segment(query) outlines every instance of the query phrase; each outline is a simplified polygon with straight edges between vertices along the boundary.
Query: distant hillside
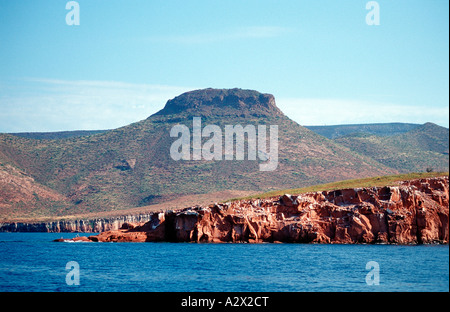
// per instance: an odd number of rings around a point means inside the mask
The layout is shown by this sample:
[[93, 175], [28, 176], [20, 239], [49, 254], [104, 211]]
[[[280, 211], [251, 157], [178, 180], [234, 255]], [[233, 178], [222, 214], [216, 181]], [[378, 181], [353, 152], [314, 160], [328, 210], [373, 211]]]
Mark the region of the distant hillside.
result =
[[[341, 125], [319, 126], [303, 126], [306, 128], [314, 132], [330, 139], [334, 139], [338, 137], [356, 133], [361, 133], [372, 134], [380, 136], [388, 136], [405, 133], [420, 126], [420, 124], [404, 123], [377, 123], [375, 124], [363, 124]], [[75, 130], [73, 131], [39, 132], [31, 132], [9, 133], [9, 134], [25, 138], [51, 140], [61, 139], [93, 135], [105, 132], [110, 130]], [[163, 110], [156, 114], [160, 115], [168, 114], [168, 110]]]
[[[250, 90], [232, 89], [207, 89], [188, 92], [168, 101], [164, 109], [144, 120], [116, 129], [93, 135], [72, 137], [55, 140], [38, 140], [0, 133], [0, 163], [13, 167], [27, 175], [37, 184], [64, 196], [64, 203], [59, 202], [42, 209], [33, 201], [16, 202], [4, 200], [0, 218], [13, 218], [20, 210], [19, 205], [34, 208], [33, 216], [58, 216], [113, 211], [160, 203], [191, 194], [207, 194], [224, 191], [260, 192], [287, 188], [301, 187], [340, 180], [398, 173], [394, 170], [364, 155], [356, 154], [344, 147], [299, 125], [284, 115], [277, 107], [273, 96]], [[227, 125], [278, 125], [279, 149], [278, 166], [275, 171], [259, 171], [259, 163], [264, 161], [244, 160], [220, 160], [176, 161], [171, 158], [169, 152], [175, 138], [170, 137], [170, 130], [174, 125], [184, 124], [192, 131], [192, 116], [201, 117], [202, 125], [215, 125], [222, 129]], [[19, 192], [20, 187], [5, 180], [0, 181], [8, 194], [0, 194], [4, 198], [12, 192]]]
[[420, 124], [404, 123], [375, 123], [373, 124], [363, 124], [341, 125], [319, 126], [304, 126], [307, 128], [317, 133], [330, 139], [334, 139], [339, 137], [357, 133], [362, 133], [371, 134], [379, 136], [388, 136], [400, 134], [405, 133], [414, 129], [420, 126]]
[[367, 134], [353, 134], [340, 137], [334, 140], [339, 144], [347, 147], [351, 150], [362, 155], [369, 157], [387, 166], [395, 169], [401, 172], [422, 172], [427, 170], [440, 171], [448, 171], [449, 165], [449, 129], [431, 123], [427, 123], [405, 133], [385, 137]]
[[25, 138], [36, 139], [51, 140], [64, 139], [68, 138], [86, 136], [93, 135], [101, 133], [108, 131], [109, 130], [78, 130], [74, 131], [70, 131], [48, 132], [30, 132], [12, 133], [9, 134]]

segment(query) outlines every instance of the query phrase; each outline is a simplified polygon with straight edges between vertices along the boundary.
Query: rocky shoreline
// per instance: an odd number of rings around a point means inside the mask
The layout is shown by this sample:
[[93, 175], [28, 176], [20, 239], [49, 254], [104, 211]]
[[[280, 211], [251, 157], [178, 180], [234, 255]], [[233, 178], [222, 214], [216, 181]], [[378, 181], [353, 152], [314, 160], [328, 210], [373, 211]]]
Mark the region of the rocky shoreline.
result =
[[77, 220], [69, 220], [45, 222], [10, 222], [0, 223], [0, 232], [67, 232], [90, 233], [97, 233], [107, 231], [120, 229], [124, 223], [140, 223], [149, 221], [153, 214], [140, 214], [138, 215], [129, 215], [106, 218], [83, 219]]
[[[147, 222], [124, 222], [119, 229], [106, 230], [95, 236], [72, 238], [71, 241], [115, 242], [197, 242], [220, 243], [224, 242], [243, 243], [260, 243], [267, 242], [345, 244], [363, 243], [368, 244], [449, 244], [449, 177], [440, 177], [404, 181], [395, 186], [334, 190], [296, 195], [286, 194], [280, 197], [236, 201], [228, 203], [216, 204], [205, 207], [199, 206], [150, 214]], [[68, 241], [65, 239], [59, 239], [55, 241]]]

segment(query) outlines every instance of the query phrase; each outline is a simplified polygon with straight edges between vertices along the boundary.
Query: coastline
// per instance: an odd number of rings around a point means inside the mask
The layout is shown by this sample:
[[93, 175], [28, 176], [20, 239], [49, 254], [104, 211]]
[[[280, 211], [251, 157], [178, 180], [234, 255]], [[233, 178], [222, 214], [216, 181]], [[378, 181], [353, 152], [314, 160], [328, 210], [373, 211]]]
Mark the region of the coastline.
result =
[[449, 177], [441, 177], [404, 181], [395, 186], [347, 189], [317, 192], [298, 195], [286, 195], [263, 199], [238, 200], [233, 202], [202, 206], [198, 206], [150, 214], [147, 222], [123, 222], [120, 228], [103, 231], [100, 234], [77, 239], [96, 242], [183, 242], [216, 243], [228, 242], [237, 243], [262, 243], [269, 242], [335, 244], [449, 244]]

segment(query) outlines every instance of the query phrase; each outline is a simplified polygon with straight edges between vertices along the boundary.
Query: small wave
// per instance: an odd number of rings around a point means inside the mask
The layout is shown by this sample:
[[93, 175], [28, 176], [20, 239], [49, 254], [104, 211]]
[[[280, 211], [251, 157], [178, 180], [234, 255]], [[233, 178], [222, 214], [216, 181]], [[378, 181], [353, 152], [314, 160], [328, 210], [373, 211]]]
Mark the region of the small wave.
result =
[[63, 242], [70, 243], [91, 243], [91, 241], [80, 241], [82, 240], [75, 241], [71, 239], [64, 239]]

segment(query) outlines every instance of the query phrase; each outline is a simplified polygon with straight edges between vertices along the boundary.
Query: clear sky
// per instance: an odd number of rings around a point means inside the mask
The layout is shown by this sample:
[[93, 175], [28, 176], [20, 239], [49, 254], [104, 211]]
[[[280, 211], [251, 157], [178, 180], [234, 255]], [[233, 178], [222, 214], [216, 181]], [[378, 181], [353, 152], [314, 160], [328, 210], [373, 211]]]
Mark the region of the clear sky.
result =
[[108, 0], [79, 0], [79, 25], [67, 26], [66, 15], [71, 12], [65, 0], [0, 0], [0, 132], [47, 131], [86, 129], [111, 129], [141, 120], [162, 108], [167, 100], [186, 91], [208, 87], [253, 89], [274, 95], [278, 106], [292, 119], [303, 125], [323, 125], [389, 122], [423, 123], [428, 121], [449, 127], [449, 2], [445, 0], [378, 0], [380, 25], [367, 25], [365, 16], [372, 12], [365, 0], [220, 0], [136, 0], [130, 1]]

